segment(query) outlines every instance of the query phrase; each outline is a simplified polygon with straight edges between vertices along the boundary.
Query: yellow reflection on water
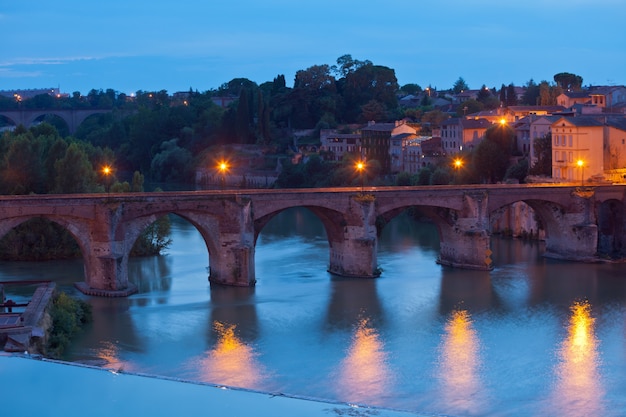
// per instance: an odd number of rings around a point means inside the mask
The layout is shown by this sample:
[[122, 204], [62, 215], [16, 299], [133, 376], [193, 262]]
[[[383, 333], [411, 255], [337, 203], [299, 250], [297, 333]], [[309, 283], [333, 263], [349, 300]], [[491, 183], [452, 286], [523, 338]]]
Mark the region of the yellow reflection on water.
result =
[[127, 362], [123, 361], [119, 358], [119, 350], [118, 346], [114, 343], [108, 341], [100, 343], [100, 347], [96, 351], [95, 355], [101, 362], [106, 362], [102, 367], [116, 371], [132, 371], [134, 370], [131, 362]]
[[355, 329], [350, 347], [348, 348], [347, 355], [341, 363], [337, 383], [337, 390], [341, 398], [347, 401], [374, 404], [389, 391], [392, 380], [392, 376], [386, 363], [387, 355], [383, 349], [383, 344], [377, 332], [371, 325], [367, 318], [360, 320]]
[[223, 323], [216, 321], [214, 324], [214, 329], [217, 335], [217, 342], [214, 348], [207, 352], [206, 357], [201, 360], [202, 373], [201, 377], [206, 382], [218, 383], [224, 385], [249, 388], [259, 388], [263, 378], [262, 366], [256, 361], [256, 354], [252, 348], [241, 341], [235, 332], [236, 326]]
[[454, 412], [475, 412], [479, 406], [479, 394], [482, 388], [482, 384], [480, 376], [480, 342], [476, 332], [472, 325], [471, 317], [467, 311], [462, 310], [453, 311], [445, 326], [445, 334], [443, 338], [440, 357], [439, 376], [441, 383], [441, 394], [443, 402]]
[[594, 332], [594, 319], [591, 315], [591, 305], [587, 302], [576, 302], [570, 307], [571, 313], [568, 328], [568, 337], [562, 344], [559, 354], [560, 361], [556, 370], [557, 381], [551, 402], [551, 407], [569, 416], [583, 416], [602, 415], [604, 411], [603, 403], [604, 390], [601, 383], [599, 368], [598, 342]]

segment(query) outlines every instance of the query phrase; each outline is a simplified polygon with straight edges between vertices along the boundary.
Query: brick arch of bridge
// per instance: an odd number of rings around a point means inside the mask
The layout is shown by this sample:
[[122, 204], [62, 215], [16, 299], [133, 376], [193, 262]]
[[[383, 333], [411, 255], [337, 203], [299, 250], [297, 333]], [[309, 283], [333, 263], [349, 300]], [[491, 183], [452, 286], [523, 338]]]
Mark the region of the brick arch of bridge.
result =
[[33, 219], [42, 218], [55, 223], [59, 225], [67, 231], [74, 238], [80, 249], [83, 260], [85, 278], [87, 281], [92, 274], [93, 264], [92, 257], [88, 255], [92, 252], [92, 248], [90, 236], [90, 221], [75, 217], [48, 215], [50, 214], [40, 214], [36, 215], [20, 216], [2, 219], [0, 221], [0, 239], [13, 229], [23, 223]]
[[488, 213], [490, 217], [503, 208], [521, 201], [531, 207], [545, 231], [546, 246], [545, 255], [550, 257], [573, 260], [586, 260], [595, 257], [597, 249], [597, 228], [595, 224], [595, 216], [590, 211], [590, 204], [586, 198], [579, 198], [573, 194], [565, 196], [557, 193], [551, 195], [547, 194], [539, 198], [528, 198], [522, 195], [516, 196], [512, 193], [504, 198], [500, 197], [495, 201], [490, 201]]
[[450, 188], [443, 193], [435, 195], [431, 194], [426, 190], [416, 190], [415, 194], [407, 193], [402, 194], [382, 193], [376, 195], [376, 202], [379, 224], [384, 224], [409, 207], [417, 207], [423, 215], [431, 219], [437, 228], [440, 240], [440, 250], [437, 262], [443, 265], [472, 269], [488, 270], [492, 268], [489, 251], [490, 243], [485, 205], [486, 195], [483, 190], [471, 190], [467, 192], [463, 192]]
[[321, 222], [326, 232], [329, 245], [329, 264], [328, 271], [336, 275], [355, 277], [374, 277], [379, 275], [377, 261], [377, 245], [375, 223], [375, 209], [372, 201], [360, 202], [354, 199], [355, 195], [344, 195], [336, 199], [326, 200], [312, 199], [316, 202], [308, 202], [305, 196], [302, 200], [292, 201], [273, 201], [269, 203], [254, 204], [254, 240], [255, 244], [262, 229], [270, 220], [280, 213], [290, 208], [303, 207], [312, 212]]
[[122, 265], [125, 271], [128, 270], [127, 266], [130, 253], [135, 242], [146, 228], [163, 216], [171, 214], [179, 216], [193, 225], [203, 238], [207, 249], [209, 267], [215, 269], [215, 265], [219, 263], [220, 260], [218, 255], [220, 246], [219, 229], [219, 218], [211, 215], [205, 212], [201, 212], [180, 210], [158, 210], [147, 214], [127, 220], [118, 226], [115, 232], [116, 237], [124, 240], [124, 248], [122, 261]]

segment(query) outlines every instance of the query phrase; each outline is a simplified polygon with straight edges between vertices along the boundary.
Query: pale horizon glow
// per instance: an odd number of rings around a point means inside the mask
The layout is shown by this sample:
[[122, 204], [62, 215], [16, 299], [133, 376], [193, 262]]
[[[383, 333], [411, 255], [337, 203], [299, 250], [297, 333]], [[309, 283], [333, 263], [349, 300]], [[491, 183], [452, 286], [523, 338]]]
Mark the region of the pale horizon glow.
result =
[[274, 0], [259, 3], [249, 0], [216, 3], [193, 0], [178, 3], [111, 0], [105, 3], [66, 0], [50, 3], [23, 0], [6, 4], [0, 12], [0, 36], [3, 40], [3, 52], [0, 58], [0, 90], [47, 88], [58, 88], [67, 93], [109, 89], [128, 94], [138, 91], [208, 91], [235, 78], [247, 78], [259, 84], [283, 75], [291, 87], [296, 72], [317, 65], [335, 65], [338, 57], [348, 54], [357, 60], [365, 60], [394, 69], [400, 85], [411, 83], [442, 89], [450, 88], [461, 76], [471, 89], [499, 87], [503, 84], [525, 85], [530, 79], [553, 81], [553, 74], [569, 72], [582, 76], [584, 85], [626, 85], [626, 34], [621, 21], [626, 14], [626, 3], [618, 0], [576, 0], [565, 3], [555, 0], [531, 0], [505, 3], [492, 0], [463, 1], [455, 0], [433, 4], [395, 0], [385, 3], [319, 1], [313, 4]]

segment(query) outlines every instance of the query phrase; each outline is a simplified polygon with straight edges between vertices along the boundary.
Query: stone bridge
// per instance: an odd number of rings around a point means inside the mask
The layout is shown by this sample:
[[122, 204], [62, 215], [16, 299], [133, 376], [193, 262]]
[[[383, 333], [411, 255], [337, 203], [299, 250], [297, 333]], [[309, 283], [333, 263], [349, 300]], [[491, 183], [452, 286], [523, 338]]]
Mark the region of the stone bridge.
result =
[[0, 116], [4, 116], [11, 122], [17, 126], [21, 124], [28, 128], [39, 118], [46, 115], [54, 115], [59, 117], [64, 120], [68, 127], [70, 134], [74, 134], [79, 125], [89, 116], [96, 114], [111, 113], [112, 109], [55, 109], [32, 109], [4, 110], [0, 111]]
[[0, 237], [23, 222], [36, 217], [46, 218], [61, 225], [73, 235], [81, 249], [84, 260], [84, 282], [76, 284], [85, 294], [119, 296], [131, 294], [135, 289], [129, 280], [127, 267], [130, 249], [144, 229], [161, 216], [171, 213], [178, 215], [192, 223], [203, 237], [208, 249], [211, 283], [249, 287], [255, 283], [255, 247], [258, 235], [272, 218], [282, 211], [294, 207], [306, 207], [320, 218], [326, 231], [329, 245], [329, 273], [354, 277], [374, 277], [378, 275], [377, 258], [378, 235], [384, 224], [409, 207], [416, 207], [436, 224], [440, 238], [439, 264], [456, 267], [488, 270], [493, 267], [490, 256], [490, 217], [506, 206], [522, 201], [533, 208], [546, 233], [546, 255], [572, 261], [596, 261], [604, 255], [623, 256], [626, 252], [626, 225], [624, 221], [626, 186], [612, 185], [590, 187], [514, 185], [477, 186], [393, 187], [360, 189], [354, 188], [280, 190], [247, 190], [76, 195], [0, 196]]

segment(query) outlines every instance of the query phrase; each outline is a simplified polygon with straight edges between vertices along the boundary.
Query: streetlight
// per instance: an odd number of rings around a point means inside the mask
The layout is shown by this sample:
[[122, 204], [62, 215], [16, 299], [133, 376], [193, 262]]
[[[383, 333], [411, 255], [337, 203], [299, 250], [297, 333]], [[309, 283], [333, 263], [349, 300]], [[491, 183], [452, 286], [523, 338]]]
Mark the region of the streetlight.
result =
[[102, 172], [105, 178], [105, 190], [107, 193], [110, 192], [110, 176], [112, 173], [112, 169], [109, 165], [105, 165], [102, 169]]
[[453, 162], [453, 164], [455, 172], [455, 182], [458, 182], [458, 173], [463, 164], [463, 160], [460, 158], [455, 158]]
[[361, 178], [361, 194], [364, 194], [364, 176], [366, 165], [364, 161], [361, 160], [356, 163], [356, 169], [359, 173]]
[[578, 159], [576, 163], [579, 168], [581, 168], [581, 186], [584, 186], [584, 162], [582, 159]]
[[219, 170], [221, 176], [220, 180], [222, 189], [225, 189], [225, 180], [226, 174], [229, 168], [228, 162], [224, 160], [221, 160], [218, 164], [218, 172]]

